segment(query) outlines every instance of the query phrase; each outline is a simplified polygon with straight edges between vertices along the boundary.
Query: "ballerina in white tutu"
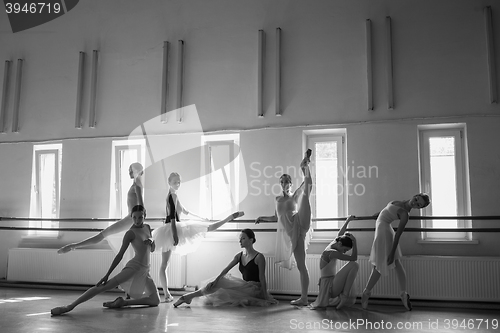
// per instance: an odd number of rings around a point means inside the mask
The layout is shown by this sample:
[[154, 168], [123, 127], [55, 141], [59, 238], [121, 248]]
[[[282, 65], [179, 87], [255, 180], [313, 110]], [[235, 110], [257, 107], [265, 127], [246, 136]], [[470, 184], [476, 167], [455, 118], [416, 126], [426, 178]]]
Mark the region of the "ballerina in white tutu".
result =
[[[206, 296], [206, 304], [214, 306], [246, 306], [250, 305], [257, 306], [266, 306], [279, 303], [268, 293], [265, 275], [265, 259], [263, 255], [255, 250], [253, 246], [256, 240], [254, 232], [250, 229], [245, 229], [241, 231], [239, 238], [240, 245], [244, 250], [236, 254], [231, 262], [222, 271], [216, 278], [208, 280], [209, 282], [202, 283], [203, 287], [197, 291], [186, 294], [180, 297], [174, 305], [175, 308], [184, 303], [189, 304], [195, 297]], [[236, 264], [239, 264], [239, 268], [243, 279], [227, 274]]]
[[[411, 209], [422, 209], [430, 204], [430, 197], [425, 193], [421, 193], [413, 196], [411, 200], [397, 201], [392, 201], [377, 215], [375, 235], [369, 259], [373, 266], [372, 271], [362, 296], [362, 308], [366, 309], [368, 305], [368, 301], [373, 288], [378, 281], [381, 275], [387, 276], [390, 269], [395, 269], [400, 288], [400, 296], [404, 306], [408, 310], [412, 309], [410, 298], [407, 292], [406, 285], [406, 273], [400, 261], [402, 256], [399, 244], [400, 238], [408, 221]], [[399, 220], [399, 223], [396, 234], [391, 225], [394, 220]]]
[[[323, 308], [329, 306], [335, 306], [337, 310], [345, 307], [354, 305], [356, 298], [356, 289], [354, 284], [359, 268], [357, 261], [357, 246], [355, 237], [352, 234], [345, 232], [349, 223], [355, 216], [351, 215], [346, 220], [335, 239], [326, 247], [321, 256], [320, 265], [321, 277], [319, 281], [319, 293], [317, 299], [308, 306], [312, 309]], [[337, 260], [349, 261], [337, 271], [336, 270], [336, 264]], [[352, 249], [351, 255], [344, 254]]]
[[152, 232], [156, 244], [156, 248], [162, 251], [162, 262], [160, 268], [160, 280], [164, 293], [164, 302], [170, 302], [174, 300], [168, 289], [168, 280], [166, 272], [168, 267], [172, 251], [184, 255], [195, 251], [198, 247], [205, 236], [206, 232], [214, 231], [227, 222], [244, 215], [244, 212], [237, 212], [230, 215], [223, 220], [211, 223], [200, 221], [180, 221], [179, 217], [180, 213], [193, 216], [204, 221], [208, 221], [208, 219], [203, 218], [187, 210], [181, 203], [176, 193], [181, 184], [181, 178], [178, 173], [172, 172], [168, 178], [169, 190], [167, 197], [165, 224]]
[[[75, 243], [71, 243], [62, 247], [58, 251], [59, 254], [63, 254], [79, 248], [97, 244], [106, 238], [110, 246], [116, 254], [118, 252], [122, 244], [123, 234], [112, 239], [109, 236], [127, 231], [132, 226], [133, 222], [130, 212], [134, 206], [139, 205], [144, 207], [143, 198], [143, 182], [142, 184], [143, 167], [141, 164], [136, 162], [131, 164], [129, 168], [129, 174], [133, 182], [127, 194], [128, 215], [122, 219], [114, 223], [95, 235], [82, 241]], [[126, 259], [131, 259], [126, 256]]]

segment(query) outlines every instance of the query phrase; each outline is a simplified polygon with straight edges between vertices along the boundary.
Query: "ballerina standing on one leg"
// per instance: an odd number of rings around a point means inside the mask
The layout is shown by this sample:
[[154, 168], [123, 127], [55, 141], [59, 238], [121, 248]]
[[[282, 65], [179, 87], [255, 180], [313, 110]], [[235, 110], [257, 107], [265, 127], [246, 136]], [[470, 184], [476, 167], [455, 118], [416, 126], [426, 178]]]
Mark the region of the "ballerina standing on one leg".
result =
[[[408, 221], [410, 212], [412, 208], [421, 209], [429, 205], [430, 201], [429, 196], [425, 193], [414, 195], [412, 199], [403, 201], [392, 201], [377, 215], [375, 235], [370, 255], [370, 261], [373, 266], [372, 271], [362, 296], [362, 308], [366, 309], [368, 305], [368, 301], [373, 288], [378, 281], [381, 275], [387, 276], [390, 269], [395, 268], [400, 288], [400, 296], [404, 306], [408, 310], [412, 310], [410, 299], [406, 287], [406, 273], [400, 261], [402, 256], [399, 244], [400, 238]], [[396, 220], [400, 220], [396, 234], [391, 226], [391, 223]]]
[[303, 306], [308, 304], [309, 273], [306, 264], [306, 253], [307, 247], [310, 241], [312, 231], [311, 224], [311, 209], [309, 199], [312, 187], [312, 180], [309, 167], [310, 158], [312, 151], [308, 148], [300, 165], [302, 171], [304, 176], [304, 180], [300, 187], [294, 192], [291, 191], [292, 183], [290, 175], [284, 173], [280, 178], [280, 184], [284, 193], [276, 198], [276, 212], [274, 216], [263, 216], [256, 219], [256, 225], [262, 221], [269, 222], [278, 222], [278, 228], [276, 247], [276, 261], [284, 267], [291, 269], [294, 256], [300, 274], [301, 288], [301, 294], [300, 298], [291, 302], [292, 305]]
[[[140, 205], [144, 207], [143, 198], [143, 185], [142, 183], [143, 167], [140, 163], [132, 163], [129, 168], [129, 174], [131, 179], [133, 179], [133, 183], [130, 188], [127, 194], [127, 203], [129, 214], [122, 219], [109, 226], [96, 235], [79, 242], [66, 245], [58, 250], [58, 254], [63, 254], [76, 249], [79, 248], [97, 244], [109, 236], [125, 231], [131, 227], [133, 223], [130, 213], [133, 207], [137, 205]], [[110, 244], [114, 251], [117, 252], [121, 244], [121, 239], [119, 244]]]
[[[331, 306], [336, 306], [336, 310], [348, 306], [352, 306], [356, 300], [356, 291], [354, 287], [354, 283], [360, 266], [357, 262], [357, 250], [356, 239], [352, 234], [345, 232], [349, 223], [354, 216], [352, 215], [348, 217], [343, 226], [339, 231], [338, 235], [325, 249], [321, 255], [320, 265], [321, 277], [319, 281], [319, 293], [317, 298], [314, 302], [310, 304], [310, 308], [313, 309]], [[343, 266], [336, 272], [336, 266], [337, 259], [349, 262]], [[351, 255], [344, 254], [352, 249]]]
[[163, 289], [165, 302], [170, 302], [174, 300], [168, 289], [168, 279], [166, 271], [168, 267], [171, 255], [173, 250], [181, 255], [193, 252], [196, 250], [207, 232], [213, 231], [227, 222], [244, 215], [244, 212], [237, 212], [230, 215], [223, 220], [211, 223], [199, 221], [179, 221], [179, 213], [183, 213], [189, 215], [208, 221], [189, 211], [182, 205], [177, 195], [177, 191], [181, 184], [181, 178], [178, 173], [172, 172], [168, 178], [169, 190], [167, 197], [165, 224], [159, 228], [153, 231], [153, 237], [157, 245], [157, 249], [162, 250], [162, 260], [160, 268], [160, 283]]

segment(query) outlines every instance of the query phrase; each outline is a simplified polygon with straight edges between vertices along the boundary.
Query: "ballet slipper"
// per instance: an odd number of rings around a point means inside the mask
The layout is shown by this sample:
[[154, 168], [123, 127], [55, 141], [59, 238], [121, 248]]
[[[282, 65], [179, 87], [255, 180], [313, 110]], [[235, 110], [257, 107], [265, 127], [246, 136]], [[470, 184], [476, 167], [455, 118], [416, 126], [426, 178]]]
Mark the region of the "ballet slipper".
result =
[[113, 301], [103, 303], [103, 306], [109, 308], [120, 308], [124, 306], [125, 305], [125, 301], [122, 297], [118, 297]]
[[371, 291], [367, 291], [365, 290], [362, 295], [361, 304], [363, 309], [367, 309], [368, 303], [368, 301], [371, 295]]
[[182, 304], [184, 303], [188, 305], [191, 304], [191, 300], [188, 301], [184, 296], [182, 296], [172, 305], [176, 308]]
[[292, 300], [290, 303], [291, 305], [298, 306], [306, 306], [308, 305], [308, 301], [306, 300], [304, 300], [300, 298], [296, 300]]
[[59, 254], [64, 254], [69, 252], [75, 249], [73, 244], [69, 244], [67, 245], [66, 245], [61, 248], [56, 252]]
[[51, 315], [54, 316], [58, 316], [68, 312], [72, 309], [67, 306], [62, 306], [60, 307], [56, 307], [52, 309], [51, 310]]
[[409, 311], [413, 310], [412, 309], [412, 305], [410, 299], [410, 297], [408, 293], [404, 291], [404, 292], [401, 293], [400, 296], [401, 299], [405, 308]]

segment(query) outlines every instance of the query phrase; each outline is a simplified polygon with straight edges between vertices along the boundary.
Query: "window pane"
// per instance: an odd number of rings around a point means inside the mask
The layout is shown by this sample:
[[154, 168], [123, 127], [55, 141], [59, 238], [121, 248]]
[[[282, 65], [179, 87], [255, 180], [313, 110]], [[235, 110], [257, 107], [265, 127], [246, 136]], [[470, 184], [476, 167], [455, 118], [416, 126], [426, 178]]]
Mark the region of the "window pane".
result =
[[212, 145], [210, 148], [210, 177], [211, 185], [210, 192], [212, 205], [211, 206], [211, 219], [219, 219], [225, 217], [234, 210], [231, 179], [231, 170], [229, 162], [231, 156], [230, 145]]
[[55, 154], [40, 154], [39, 187], [40, 209], [41, 218], [57, 218], [57, 198], [56, 185], [57, 187], [56, 178], [56, 158]]
[[[431, 186], [432, 200], [432, 214], [436, 216], [453, 216], [457, 215], [457, 199], [456, 176], [455, 145], [455, 137], [433, 137], [429, 139], [430, 157]], [[433, 227], [438, 228], [457, 228], [457, 220], [433, 220]]]
[[138, 162], [138, 151], [135, 149], [120, 149], [119, 170], [118, 169], [119, 178], [118, 182], [119, 186], [119, 196], [121, 218], [129, 214], [127, 203], [127, 195], [131, 185], [132, 185], [132, 181], [129, 174], [129, 166], [133, 163]]
[[316, 205], [315, 218], [325, 218], [338, 216], [338, 200], [337, 198], [339, 185], [338, 182], [337, 142], [320, 142], [315, 144], [315, 173]]

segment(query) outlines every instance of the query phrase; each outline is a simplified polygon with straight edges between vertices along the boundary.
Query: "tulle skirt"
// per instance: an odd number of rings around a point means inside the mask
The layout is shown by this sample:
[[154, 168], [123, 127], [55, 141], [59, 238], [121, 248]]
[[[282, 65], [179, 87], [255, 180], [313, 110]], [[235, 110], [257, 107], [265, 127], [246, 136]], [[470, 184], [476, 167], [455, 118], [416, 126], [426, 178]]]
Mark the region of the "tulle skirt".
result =
[[307, 250], [311, 240], [313, 229], [311, 225], [308, 230], [301, 227], [299, 213], [295, 213], [290, 220], [285, 215], [277, 224], [277, 230], [275, 251], [276, 264], [284, 268], [291, 269], [296, 266], [296, 262], [293, 253], [299, 241], [304, 243], [305, 250]]
[[156, 245], [156, 251], [166, 252], [171, 250], [178, 254], [183, 255], [194, 252], [198, 248], [206, 234], [209, 224], [201, 221], [181, 221], [176, 223], [177, 234], [179, 241], [177, 246], [174, 246], [174, 242], [171, 223], [167, 223], [158, 228], [153, 231], [152, 235]]
[[202, 286], [201, 290], [204, 296], [201, 300], [205, 305], [218, 306], [267, 306], [279, 303], [269, 293], [265, 299], [261, 296], [261, 286], [260, 282], [249, 281], [245, 281], [241, 278], [235, 277], [230, 274], [227, 274], [219, 280], [217, 284], [210, 292], [206, 292], [206, 285], [216, 279], [214, 278], [201, 282]]
[[[376, 268], [379, 273], [383, 276], [388, 276], [389, 270], [394, 268], [395, 264], [394, 261], [391, 265], [387, 265], [387, 260], [393, 245], [395, 233], [393, 229], [389, 223], [381, 222], [377, 222], [374, 240], [371, 251], [369, 260]], [[402, 255], [400, 248], [398, 243], [398, 245], [394, 255], [394, 260], [401, 259]]]

